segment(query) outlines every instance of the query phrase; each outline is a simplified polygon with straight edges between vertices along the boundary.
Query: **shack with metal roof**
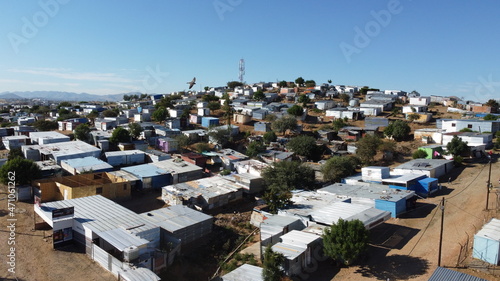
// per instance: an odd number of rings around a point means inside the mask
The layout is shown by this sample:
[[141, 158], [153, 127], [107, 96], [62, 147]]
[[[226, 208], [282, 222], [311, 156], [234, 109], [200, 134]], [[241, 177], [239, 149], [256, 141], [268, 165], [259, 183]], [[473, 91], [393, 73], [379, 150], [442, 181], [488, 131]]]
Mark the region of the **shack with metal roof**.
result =
[[172, 184], [172, 175], [167, 171], [156, 166], [151, 163], [145, 164], [127, 167], [122, 168], [121, 170], [139, 178], [139, 182], [135, 185], [137, 189], [148, 189], [152, 188], [154, 189], [158, 189], [166, 185]]
[[85, 142], [81, 141], [69, 141], [67, 142], [55, 143], [51, 144], [41, 145], [30, 145], [22, 146], [22, 150], [25, 158], [35, 161], [42, 161], [46, 160], [53, 159], [60, 165], [62, 160], [81, 158], [89, 156], [92, 156], [96, 158], [100, 158], [101, 150]]
[[445, 175], [451, 171], [454, 167], [454, 163], [452, 160], [440, 159], [413, 159], [394, 168], [393, 170], [393, 174], [422, 174], [427, 176], [431, 178], [438, 178]]
[[43, 131], [41, 132], [30, 132], [29, 135], [32, 144], [41, 144], [39, 145], [46, 144], [64, 142], [70, 141], [70, 137], [67, 136], [63, 134], [53, 131]]
[[72, 175], [91, 172], [107, 172], [113, 170], [113, 166], [101, 160], [91, 156], [87, 157], [73, 159], [70, 159], [61, 161], [61, 167], [67, 172]]
[[500, 219], [492, 218], [488, 223], [484, 225], [480, 231], [474, 235], [473, 257], [484, 261], [494, 265], [500, 265]]
[[145, 163], [145, 152], [140, 150], [126, 150], [124, 151], [119, 151], [105, 152], [106, 161], [112, 166], [115, 167], [126, 165], [136, 165]]
[[262, 276], [263, 268], [256, 266], [248, 264], [244, 264], [229, 273], [228, 273], [215, 280], [220, 281], [264, 281], [264, 280]]
[[186, 161], [179, 157], [175, 158], [151, 163], [151, 164], [168, 172], [172, 177], [172, 184], [180, 183], [195, 180], [203, 177], [203, 169], [196, 165]]

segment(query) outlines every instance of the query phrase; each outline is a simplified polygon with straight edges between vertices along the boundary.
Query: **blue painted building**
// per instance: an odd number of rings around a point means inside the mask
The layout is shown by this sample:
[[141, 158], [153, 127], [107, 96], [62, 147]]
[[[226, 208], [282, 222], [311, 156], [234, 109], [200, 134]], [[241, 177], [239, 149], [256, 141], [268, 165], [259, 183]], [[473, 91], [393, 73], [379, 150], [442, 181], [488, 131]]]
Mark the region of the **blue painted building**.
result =
[[219, 118], [213, 117], [202, 117], [202, 119], [201, 123], [202, 127], [208, 128], [214, 126], [218, 126], [219, 124]]
[[127, 167], [120, 169], [140, 179], [139, 183], [136, 185], [138, 189], [148, 189], [152, 188], [155, 189], [159, 189], [163, 186], [170, 185], [173, 183], [172, 175], [167, 171], [156, 166], [151, 164], [145, 164]]

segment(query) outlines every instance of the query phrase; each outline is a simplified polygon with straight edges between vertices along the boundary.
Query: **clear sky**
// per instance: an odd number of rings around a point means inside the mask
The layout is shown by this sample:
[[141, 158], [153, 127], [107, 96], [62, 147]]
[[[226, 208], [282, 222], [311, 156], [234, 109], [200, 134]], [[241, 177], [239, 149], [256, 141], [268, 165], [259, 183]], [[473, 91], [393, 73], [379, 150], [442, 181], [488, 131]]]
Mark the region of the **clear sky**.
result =
[[403, 0], [365, 1], [231, 0], [176, 1], [160, 0], [137, 1], [111, 0], [50, 0], [30, 1], [2, 0], [0, 4], [0, 91], [21, 91], [50, 90], [110, 94], [138, 91], [145, 93], [164, 93], [188, 89], [187, 83], [196, 75], [197, 83], [193, 89], [199, 90], [206, 86], [223, 86], [229, 81], [238, 80], [238, 63], [242, 57], [246, 63], [246, 74], [243, 79], [248, 83], [283, 80], [292, 81], [300, 76], [323, 83], [330, 79], [336, 84], [367, 86], [383, 89], [412, 91], [417, 90], [423, 95], [453, 95], [475, 100], [500, 99], [500, 0], [470, 1], [419, 1]]

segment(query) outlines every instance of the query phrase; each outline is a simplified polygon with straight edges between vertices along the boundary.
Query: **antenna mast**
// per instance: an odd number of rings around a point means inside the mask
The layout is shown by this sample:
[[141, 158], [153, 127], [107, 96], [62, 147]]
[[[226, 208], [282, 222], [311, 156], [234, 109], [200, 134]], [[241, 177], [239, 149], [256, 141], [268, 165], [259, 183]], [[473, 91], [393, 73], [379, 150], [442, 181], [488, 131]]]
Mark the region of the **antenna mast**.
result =
[[244, 59], [240, 59], [239, 64], [239, 81], [242, 83], [244, 83], [244, 77], [243, 79], [245, 72], [245, 63]]

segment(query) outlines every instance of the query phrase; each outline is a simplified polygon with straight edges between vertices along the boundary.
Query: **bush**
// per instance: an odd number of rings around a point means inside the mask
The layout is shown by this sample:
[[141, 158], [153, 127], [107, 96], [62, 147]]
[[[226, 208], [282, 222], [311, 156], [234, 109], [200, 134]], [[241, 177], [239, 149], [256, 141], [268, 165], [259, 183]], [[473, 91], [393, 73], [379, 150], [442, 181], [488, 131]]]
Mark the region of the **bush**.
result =
[[458, 155], [454, 157], [454, 162], [456, 166], [457, 164], [457, 166], [462, 164], [463, 162], [463, 157], [459, 155]]
[[426, 151], [419, 149], [415, 151], [412, 155], [412, 157], [413, 159], [426, 158], [428, 155]]

